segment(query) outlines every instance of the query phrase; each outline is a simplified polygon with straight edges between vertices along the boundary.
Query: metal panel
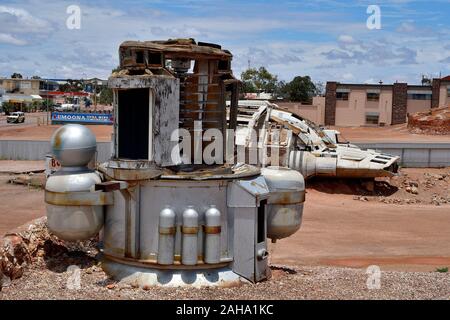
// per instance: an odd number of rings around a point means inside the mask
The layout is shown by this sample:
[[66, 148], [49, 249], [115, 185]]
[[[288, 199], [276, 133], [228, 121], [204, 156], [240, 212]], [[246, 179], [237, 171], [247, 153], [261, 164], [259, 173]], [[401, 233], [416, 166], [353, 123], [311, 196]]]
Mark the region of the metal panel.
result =
[[234, 256], [233, 271], [245, 278], [255, 283], [255, 247], [256, 227], [257, 208], [252, 208], [235, 208], [234, 211]]
[[117, 89], [150, 88], [154, 93], [155, 104], [153, 110], [152, 134], [153, 136], [153, 153], [155, 157], [153, 160], [159, 165], [164, 166], [169, 166], [174, 165], [171, 158], [171, 151], [179, 141], [171, 141], [172, 132], [178, 129], [179, 121], [179, 92], [180, 88], [179, 79], [169, 77], [157, 76], [148, 76], [144, 77], [111, 77], [108, 82], [109, 87]]

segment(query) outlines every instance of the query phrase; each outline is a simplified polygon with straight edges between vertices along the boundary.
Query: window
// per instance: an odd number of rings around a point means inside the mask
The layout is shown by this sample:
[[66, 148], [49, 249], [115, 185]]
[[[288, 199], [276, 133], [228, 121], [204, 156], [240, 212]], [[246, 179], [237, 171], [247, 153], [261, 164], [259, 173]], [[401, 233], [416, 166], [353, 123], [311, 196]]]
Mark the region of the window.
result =
[[366, 113], [366, 124], [373, 124], [378, 125], [379, 119], [379, 114], [377, 113]]
[[162, 54], [158, 52], [153, 52], [149, 51], [148, 54], [148, 60], [149, 65], [155, 65], [162, 66]]
[[415, 100], [431, 100], [432, 98], [432, 94], [427, 94], [415, 93], [411, 93], [413, 94], [408, 94], [408, 99]]
[[349, 93], [347, 92], [337, 92], [336, 95], [336, 99], [339, 100], [343, 100], [347, 101], [349, 97]]
[[369, 93], [368, 91], [367, 96], [367, 101], [379, 101], [380, 94], [378, 93]]
[[[450, 87], [447, 87], [447, 97], [450, 97]], [[0, 84], [1, 84], [1, 83], [0, 82]]]
[[136, 51], [136, 63], [141, 64], [145, 63], [144, 62], [144, 52], [142, 51]]

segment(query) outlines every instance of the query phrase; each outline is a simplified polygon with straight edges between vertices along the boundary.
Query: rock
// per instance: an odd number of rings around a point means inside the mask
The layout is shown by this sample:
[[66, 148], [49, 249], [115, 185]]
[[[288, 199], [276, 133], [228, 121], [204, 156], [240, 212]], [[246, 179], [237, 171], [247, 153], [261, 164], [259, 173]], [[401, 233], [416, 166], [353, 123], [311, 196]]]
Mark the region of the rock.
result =
[[8, 277], [12, 280], [19, 278], [23, 275], [24, 268], [27, 264], [31, 262], [31, 258], [26, 245], [21, 237], [15, 234], [9, 234], [4, 237], [0, 253], [0, 270], [4, 275]]
[[408, 186], [405, 190], [406, 192], [416, 195], [419, 193], [418, 188], [414, 186]]
[[417, 189], [419, 185], [418, 182], [414, 181], [410, 181], [409, 184], [411, 187], [416, 187]]

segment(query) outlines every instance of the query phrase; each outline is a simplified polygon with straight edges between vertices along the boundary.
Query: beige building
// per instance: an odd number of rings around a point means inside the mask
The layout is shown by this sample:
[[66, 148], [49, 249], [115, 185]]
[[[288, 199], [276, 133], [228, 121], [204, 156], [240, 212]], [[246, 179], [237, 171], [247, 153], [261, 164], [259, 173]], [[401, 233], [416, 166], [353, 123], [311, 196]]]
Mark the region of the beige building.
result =
[[40, 95], [40, 89], [42, 80], [36, 79], [18, 79], [14, 78], [8, 79], [4, 78], [0, 78], [0, 107], [4, 103], [11, 103], [15, 104], [17, 110], [22, 110], [23, 106], [31, 103], [35, 101], [42, 101], [42, 97]]
[[284, 108], [320, 125], [353, 126], [379, 126], [404, 123], [407, 121], [407, 114], [428, 110], [431, 108], [450, 107], [450, 76], [440, 79], [433, 79], [432, 85], [409, 85], [405, 83], [383, 84], [348, 84], [333, 82], [327, 82], [325, 97], [315, 97], [311, 106], [298, 103], [278, 103], [280, 107]]
[[0, 88], [4, 89], [5, 93], [29, 95], [39, 95], [40, 88], [40, 84], [41, 80], [37, 79], [0, 79]]

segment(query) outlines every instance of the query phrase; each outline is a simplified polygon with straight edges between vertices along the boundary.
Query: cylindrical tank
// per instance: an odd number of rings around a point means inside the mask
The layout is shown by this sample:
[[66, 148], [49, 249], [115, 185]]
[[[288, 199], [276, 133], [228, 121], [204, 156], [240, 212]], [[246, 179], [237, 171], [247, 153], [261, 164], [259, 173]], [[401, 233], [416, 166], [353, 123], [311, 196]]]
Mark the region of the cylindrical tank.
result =
[[183, 212], [182, 217], [182, 264], [187, 265], [196, 265], [198, 258], [198, 234], [199, 216], [197, 211], [193, 207], [189, 207]]
[[205, 225], [204, 229], [205, 239], [205, 248], [204, 259], [205, 263], [210, 264], [220, 263], [220, 255], [221, 249], [220, 245], [221, 231], [221, 214], [219, 210], [215, 206], [211, 206], [205, 213]]
[[[51, 204], [47, 204], [47, 221], [49, 230], [61, 239], [69, 241], [83, 240], [88, 239], [96, 235], [102, 227], [104, 222], [104, 215], [103, 206], [69, 205], [62, 203], [59, 205]], [[68, 172], [60, 171], [50, 176], [47, 180], [45, 190], [49, 192], [57, 194], [75, 192], [89, 192], [92, 186], [102, 181], [99, 176], [95, 171], [75, 172]]]
[[96, 150], [96, 142], [95, 137], [91, 131], [85, 126], [74, 124], [69, 124], [58, 129], [53, 135], [51, 141], [52, 152], [61, 165], [61, 169], [48, 177], [45, 188], [46, 192], [46, 199], [51, 197], [52, 201], [47, 202], [47, 220], [50, 231], [63, 240], [71, 241], [88, 239], [96, 235], [102, 227], [104, 222], [104, 217], [103, 206], [99, 205], [76, 205], [77, 201], [67, 201], [71, 193], [75, 194], [85, 192], [90, 192], [94, 185], [102, 182], [99, 174], [92, 170], [89, 170], [86, 166], [91, 161], [95, 154]]
[[299, 151], [291, 151], [289, 154], [289, 159], [288, 164], [289, 168], [299, 171], [306, 179], [313, 176], [327, 176], [332, 177], [336, 176], [337, 158], [329, 157], [317, 157], [309, 152]]
[[174, 211], [170, 208], [165, 208], [160, 212], [159, 219], [159, 232], [158, 251], [157, 260], [158, 264], [167, 265], [173, 264], [174, 260], [175, 239], [176, 229], [176, 215]]
[[305, 185], [303, 176], [298, 172], [294, 170], [282, 167], [267, 167], [260, 170], [265, 179], [270, 190], [270, 195], [266, 206], [267, 212], [267, 236], [273, 240], [280, 239], [290, 236], [298, 230], [301, 225], [305, 192]]

